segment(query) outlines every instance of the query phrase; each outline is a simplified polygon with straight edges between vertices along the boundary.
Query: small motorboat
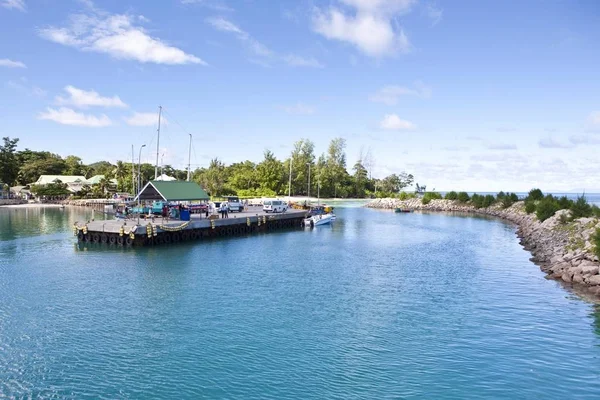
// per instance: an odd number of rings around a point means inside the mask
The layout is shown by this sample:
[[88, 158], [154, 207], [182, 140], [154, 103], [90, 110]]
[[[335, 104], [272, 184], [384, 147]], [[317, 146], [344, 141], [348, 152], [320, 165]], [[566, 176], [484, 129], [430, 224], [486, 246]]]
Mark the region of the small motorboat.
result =
[[304, 221], [304, 225], [308, 227], [314, 227], [322, 225], [331, 224], [334, 220], [335, 222], [336, 218], [335, 214], [331, 213], [326, 213], [328, 214], [323, 214], [315, 215], [305, 219]]
[[410, 209], [409, 209], [395, 208], [394, 211], [396, 213], [410, 213], [414, 211]]

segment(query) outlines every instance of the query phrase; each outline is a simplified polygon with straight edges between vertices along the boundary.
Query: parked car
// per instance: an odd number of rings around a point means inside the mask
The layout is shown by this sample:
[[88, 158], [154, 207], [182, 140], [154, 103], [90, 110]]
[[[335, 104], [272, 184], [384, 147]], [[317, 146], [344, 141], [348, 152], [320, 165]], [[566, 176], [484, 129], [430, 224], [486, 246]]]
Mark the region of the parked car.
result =
[[281, 200], [265, 200], [263, 203], [263, 211], [267, 213], [271, 212], [276, 213], [281, 213], [287, 211], [288, 206], [286, 202]]
[[236, 196], [230, 196], [228, 197], [227, 198], [227, 202], [229, 207], [229, 211], [232, 212], [242, 212], [243, 210], [243, 206], [238, 197]]

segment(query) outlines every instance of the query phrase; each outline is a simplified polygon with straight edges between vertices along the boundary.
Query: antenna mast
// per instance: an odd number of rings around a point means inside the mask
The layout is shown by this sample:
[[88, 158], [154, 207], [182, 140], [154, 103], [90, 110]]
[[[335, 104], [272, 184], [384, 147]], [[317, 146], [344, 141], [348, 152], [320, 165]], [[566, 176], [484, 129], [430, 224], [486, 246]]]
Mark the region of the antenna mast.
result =
[[159, 106], [158, 128], [157, 131], [157, 149], [156, 156], [155, 175], [155, 180], [157, 179], [158, 175], [159, 152], [160, 132], [161, 117], [162, 111], [162, 106]]
[[190, 138], [189, 146], [188, 161], [188, 170], [187, 179], [188, 183], [190, 181], [191, 173], [191, 154], [192, 138], [192, 134], [189, 134]]

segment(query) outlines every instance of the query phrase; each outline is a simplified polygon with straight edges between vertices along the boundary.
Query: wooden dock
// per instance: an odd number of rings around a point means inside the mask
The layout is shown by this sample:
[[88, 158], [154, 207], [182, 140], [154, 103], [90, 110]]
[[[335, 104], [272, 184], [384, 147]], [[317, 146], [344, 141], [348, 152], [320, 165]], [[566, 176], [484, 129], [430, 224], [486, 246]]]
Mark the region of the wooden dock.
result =
[[266, 232], [283, 229], [300, 228], [305, 217], [307, 211], [290, 209], [284, 213], [264, 213], [260, 207], [252, 207], [240, 213], [229, 213], [229, 218], [221, 219], [214, 216], [209, 220], [202, 215], [192, 214], [190, 222], [157, 217], [151, 219], [101, 220], [75, 224], [74, 231], [79, 243], [89, 243], [120, 246], [150, 246], [208, 239], [215, 237], [227, 237], [245, 235], [261, 232]]

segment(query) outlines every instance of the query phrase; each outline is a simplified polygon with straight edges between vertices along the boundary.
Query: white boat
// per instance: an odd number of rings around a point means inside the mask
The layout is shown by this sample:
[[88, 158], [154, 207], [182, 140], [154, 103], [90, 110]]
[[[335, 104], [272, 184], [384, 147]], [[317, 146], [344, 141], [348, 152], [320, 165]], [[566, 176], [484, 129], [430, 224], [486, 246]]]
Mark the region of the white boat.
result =
[[317, 215], [313, 216], [304, 220], [304, 225], [307, 226], [313, 227], [321, 225], [331, 224], [336, 218], [335, 214], [331, 213], [327, 213], [329, 214], [325, 214]]

